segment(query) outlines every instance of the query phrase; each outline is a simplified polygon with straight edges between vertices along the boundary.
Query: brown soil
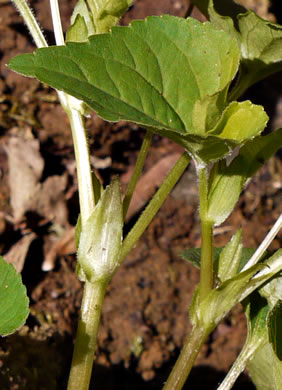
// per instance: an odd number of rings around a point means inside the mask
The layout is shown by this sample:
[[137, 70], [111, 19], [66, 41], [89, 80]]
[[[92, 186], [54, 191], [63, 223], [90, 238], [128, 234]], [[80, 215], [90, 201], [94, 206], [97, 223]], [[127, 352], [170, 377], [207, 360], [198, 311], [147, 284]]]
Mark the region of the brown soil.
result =
[[[1, 171], [0, 194], [0, 251], [6, 257], [16, 259], [31, 300], [31, 313], [25, 326], [15, 334], [0, 340], [0, 389], [31, 389], [49, 390], [65, 388], [71, 357], [82, 290], [82, 286], [75, 274], [75, 258], [73, 240], [73, 230], [78, 214], [78, 198], [71, 136], [67, 121], [54, 92], [35, 81], [21, 77], [8, 70], [5, 65], [13, 55], [32, 51], [34, 47], [18, 14], [8, 1], [0, 2], [0, 56], [1, 62], [0, 91], [0, 157]], [[199, 279], [199, 271], [180, 258], [179, 254], [184, 248], [200, 246], [200, 234], [197, 210], [197, 191], [194, 169], [190, 166], [136, 247], [113, 278], [106, 295], [99, 335], [99, 344], [94, 372], [96, 389], [160, 389], [168, 374], [190, 329], [188, 313], [193, 291]], [[216, 246], [224, 246], [239, 227], [243, 227], [244, 244], [251, 248], [259, 244], [281, 211], [281, 161], [277, 155], [263, 167], [243, 193], [233, 213], [215, 233]], [[118, 172], [125, 186], [133, 166], [145, 131], [128, 123], [108, 124], [93, 114], [87, 121], [94, 166], [105, 184]], [[246, 336], [246, 326], [242, 308], [237, 305], [211, 336], [203, 348], [185, 388], [200, 386], [209, 390], [215, 389], [240, 351]], [[12, 179], [11, 139], [16, 139], [22, 149], [34, 144], [33, 152], [42, 168], [38, 178], [30, 184], [32, 202], [24, 205], [17, 195], [22, 182], [16, 187]], [[268, 79], [251, 89], [247, 97], [256, 103], [263, 104], [271, 118], [269, 130], [282, 125], [281, 96], [282, 86], [279, 75]], [[121, 23], [127, 24], [132, 19], [165, 13], [182, 16], [186, 13], [188, 2], [183, 0], [165, 0], [158, 2], [147, 0], [137, 0]], [[167, 140], [154, 137], [152, 148], [145, 166], [145, 175], [150, 173], [151, 189], [140, 194], [144, 206], [158, 180], [158, 172], [149, 169], [161, 161], [160, 168], [181, 152], [180, 148]], [[48, 1], [33, 1], [33, 7], [50, 43], [53, 43]], [[60, 2], [64, 28], [67, 28], [72, 6], [65, 0]], [[239, 378], [234, 389], [254, 389], [248, 377], [246, 373]], [[280, 248], [281, 236], [274, 240], [271, 249]], [[127, 232], [137, 216], [133, 215], [126, 227]], [[203, 19], [199, 12], [194, 11], [193, 16]], [[140, 212], [138, 205], [131, 214]], [[21, 169], [21, 162], [15, 168]]]

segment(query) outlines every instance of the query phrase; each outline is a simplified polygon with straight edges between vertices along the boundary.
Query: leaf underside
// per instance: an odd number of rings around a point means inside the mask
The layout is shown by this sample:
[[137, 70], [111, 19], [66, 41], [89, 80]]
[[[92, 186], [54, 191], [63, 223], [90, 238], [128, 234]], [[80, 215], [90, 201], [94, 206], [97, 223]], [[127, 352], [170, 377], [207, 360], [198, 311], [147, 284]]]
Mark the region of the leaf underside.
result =
[[26, 292], [26, 288], [22, 283], [21, 275], [17, 273], [13, 265], [7, 263], [0, 255], [0, 333], [3, 337], [14, 332], [24, 324], [29, 312], [28, 306], [29, 302]]

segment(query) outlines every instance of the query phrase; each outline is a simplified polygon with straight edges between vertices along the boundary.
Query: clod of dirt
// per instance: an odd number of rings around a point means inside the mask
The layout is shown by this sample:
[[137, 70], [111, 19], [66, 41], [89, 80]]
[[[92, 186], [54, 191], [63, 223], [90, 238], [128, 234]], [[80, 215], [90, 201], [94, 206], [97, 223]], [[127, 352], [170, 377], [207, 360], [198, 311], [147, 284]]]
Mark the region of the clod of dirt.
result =
[[39, 182], [44, 168], [44, 161], [40, 154], [39, 150], [40, 146], [39, 141], [35, 139], [24, 139], [20, 137], [10, 137], [7, 148], [9, 171], [10, 201], [12, 207], [14, 219], [19, 222], [23, 217], [26, 211], [34, 209], [35, 200], [39, 195], [41, 187]]

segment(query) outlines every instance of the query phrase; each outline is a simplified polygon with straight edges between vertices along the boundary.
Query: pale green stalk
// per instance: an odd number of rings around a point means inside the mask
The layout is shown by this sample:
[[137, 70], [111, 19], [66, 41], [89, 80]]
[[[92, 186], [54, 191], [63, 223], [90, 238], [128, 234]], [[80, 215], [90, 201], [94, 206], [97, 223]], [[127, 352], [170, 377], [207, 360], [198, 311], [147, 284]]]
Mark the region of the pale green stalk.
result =
[[202, 233], [201, 256], [200, 276], [199, 291], [200, 302], [207, 296], [214, 286], [213, 251], [213, 222], [208, 219], [208, 180], [206, 167], [196, 169], [198, 172], [199, 187], [200, 205], [201, 235]]
[[52, 17], [53, 27], [55, 38], [56, 44], [59, 45], [65, 45], [65, 42], [62, 28], [60, 14], [58, 2], [57, 0], [50, 0], [51, 15]]
[[228, 390], [232, 389], [233, 386], [239, 376], [243, 371], [245, 368], [248, 361], [253, 355], [258, 348], [261, 347], [261, 343], [263, 342], [263, 339], [258, 339], [256, 343], [252, 343], [250, 344], [246, 343], [236, 360], [233, 364], [231, 368], [221, 384], [217, 389], [218, 390]]
[[194, 327], [191, 332], [181, 351], [181, 352], [162, 390], [181, 390], [184, 385], [196, 359], [200, 350], [206, 339], [209, 334], [199, 327]]
[[[61, 103], [70, 121], [74, 145], [75, 154], [77, 169], [79, 196], [81, 219], [82, 227], [93, 211], [95, 206], [94, 190], [91, 170], [91, 166], [89, 150], [86, 129], [85, 131], [84, 119], [79, 110], [81, 108], [82, 102], [62, 92], [58, 92]], [[52, 18], [54, 32], [57, 45], [63, 45], [65, 44], [58, 4], [58, 0], [50, 0], [50, 3]], [[74, 108], [75, 104], [78, 109]]]
[[265, 238], [257, 249], [254, 254], [247, 263], [242, 270], [243, 271], [247, 270], [258, 262], [273, 240], [278, 233], [282, 227], [282, 214], [281, 214]]
[[[207, 296], [214, 286], [213, 252], [213, 223], [208, 218], [208, 177], [206, 167], [197, 166], [197, 170], [199, 185], [200, 206], [201, 232], [202, 236], [201, 255], [200, 280], [199, 287], [199, 303]], [[197, 356], [210, 331], [203, 328], [199, 325], [193, 327], [188, 339], [187, 339], [163, 389], [164, 390], [181, 390], [185, 383]]]
[[126, 237], [123, 242], [119, 259], [120, 264], [124, 260], [127, 255], [134, 246], [144, 232], [155, 216], [164, 202], [170, 192], [174, 187], [177, 182], [189, 164], [191, 159], [185, 151], [173, 167], [164, 181], [146, 208], [136, 223]]
[[[84, 288], [84, 294], [82, 302], [80, 317], [78, 326], [77, 337], [69, 380], [68, 389], [83, 390], [87, 390], [90, 381], [96, 345], [102, 305], [107, 283], [98, 283], [92, 284], [86, 282]], [[80, 108], [81, 102], [62, 92], [58, 92], [60, 101], [69, 118], [73, 137], [77, 168], [79, 195], [82, 227], [94, 210], [95, 204], [89, 150], [83, 117], [79, 111], [72, 106]], [[40, 29], [36, 20], [26, 2], [22, 0], [14, 0], [35, 42], [38, 47], [46, 47], [47, 44]], [[58, 4], [56, 0], [51, 0], [52, 16], [56, 41], [59, 44], [63, 45], [64, 41]]]
[[[97, 340], [103, 302], [106, 289], [108, 283], [102, 280], [95, 283], [91, 283], [87, 281], [84, 284], [84, 290], [79, 319], [73, 356], [68, 383], [68, 390], [87, 390], [89, 387], [94, 359], [97, 345]], [[65, 110], [69, 118], [72, 131], [76, 160], [79, 191], [79, 195], [82, 229], [87, 220], [93, 212], [95, 205], [95, 200], [89, 151], [86, 132], [83, 117], [77, 109], [72, 108], [72, 102], [79, 105], [80, 102], [66, 94], [66, 101]], [[57, 0], [50, 0], [51, 5], [53, 25], [57, 44], [64, 44], [64, 40]]]
[[47, 47], [48, 45], [46, 41], [38, 23], [34, 16], [32, 11], [29, 6], [25, 0], [11, 0], [19, 11], [19, 12], [23, 18], [23, 19], [26, 24], [35, 43], [38, 48]]
[[91, 378], [92, 368], [94, 360], [97, 343], [97, 338], [101, 314], [102, 306], [107, 285], [99, 281], [97, 284], [90, 283], [86, 281], [84, 285], [84, 292], [82, 301], [79, 321], [78, 325], [77, 334], [70, 373], [67, 390], [88, 390]]
[[138, 180], [141, 175], [144, 166], [145, 160], [147, 156], [152, 139], [152, 133], [148, 130], [147, 130], [141, 147], [133, 173], [130, 179], [124, 199], [123, 204], [123, 213], [124, 219], [125, 219], [135, 188]]

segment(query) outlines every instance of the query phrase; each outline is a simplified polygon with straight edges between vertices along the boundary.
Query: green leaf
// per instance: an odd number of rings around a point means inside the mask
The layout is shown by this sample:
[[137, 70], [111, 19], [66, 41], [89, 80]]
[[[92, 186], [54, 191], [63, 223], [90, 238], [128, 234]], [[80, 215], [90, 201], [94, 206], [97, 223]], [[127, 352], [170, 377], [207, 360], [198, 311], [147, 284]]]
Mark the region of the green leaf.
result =
[[[279, 300], [271, 311], [268, 320], [269, 337], [269, 341], [272, 346], [274, 352], [281, 363], [282, 364], [282, 338], [281, 334], [282, 326], [282, 300]], [[282, 365], [281, 366], [281, 379], [282, 377]]]
[[118, 260], [118, 256], [122, 241], [123, 218], [122, 211], [122, 205], [120, 191], [120, 184], [118, 179], [115, 179], [103, 192], [100, 199], [93, 212], [81, 229], [78, 251], [79, 271], [79, 275], [84, 281], [84, 276], [89, 282], [93, 283], [99, 280], [109, 280], [116, 270], [119, 265]]
[[209, 134], [217, 135], [221, 138], [228, 140], [232, 140], [241, 143], [246, 140], [251, 139], [260, 134], [264, 129], [268, 121], [268, 117], [264, 110], [262, 106], [255, 105], [248, 101], [242, 102], [233, 102], [227, 107], [222, 116], [222, 117], [214, 129], [210, 130]]
[[246, 9], [240, 5], [236, 4], [233, 0], [192, 0], [192, 1], [201, 11], [206, 17], [211, 19], [212, 21], [212, 17], [215, 11], [218, 15], [229, 17], [232, 18], [236, 26], [237, 22], [237, 16], [238, 14], [246, 12]]
[[272, 346], [268, 343], [261, 348], [257, 351], [253, 358], [249, 361], [247, 365], [248, 371], [255, 385], [257, 390], [280, 390], [282, 381], [281, 364], [273, 352]]
[[[223, 125], [215, 126], [226, 106], [226, 92], [238, 69], [240, 53], [237, 43], [225, 32], [216, 30], [210, 23], [201, 23], [193, 19], [187, 20], [167, 15], [162, 17], [150, 17], [143, 21], [134, 21], [130, 27], [114, 27], [111, 33], [92, 36], [87, 43], [69, 43], [63, 47], [52, 47], [37, 50], [34, 54], [25, 55], [14, 58], [9, 64], [10, 68], [23, 74], [34, 77], [58, 89], [66, 92], [84, 101], [105, 119], [110, 121], [127, 120], [152, 128], [154, 131], [173, 139], [202, 159], [220, 158], [238, 144], [238, 137], [233, 137], [228, 129], [226, 133], [229, 139], [220, 139], [220, 131], [224, 131]], [[224, 115], [226, 124], [231, 123], [230, 109]], [[255, 121], [257, 110], [251, 113]], [[211, 129], [216, 135], [208, 134]], [[249, 136], [247, 128], [245, 137]]]
[[282, 70], [282, 26], [268, 21], [261, 18], [251, 11], [238, 16], [239, 25], [241, 37], [242, 69], [242, 81], [246, 84], [246, 88], [260, 80], [275, 72]]
[[208, 218], [213, 221], [217, 225], [221, 224], [229, 215], [233, 209], [247, 180], [252, 177], [255, 173], [264, 163], [268, 159], [278, 150], [282, 143], [282, 129], [280, 129], [266, 136], [258, 137], [248, 142], [241, 148], [239, 153], [227, 167], [225, 160], [217, 163], [216, 171], [212, 176], [212, 181], [209, 194]]
[[[258, 294], [254, 293], [249, 297], [247, 306], [246, 311], [248, 323], [248, 335], [245, 343], [239, 355], [236, 360], [233, 364], [227, 375], [218, 390], [227, 389], [231, 389], [238, 377], [245, 368], [249, 360], [254, 357], [256, 353], [267, 341], [265, 336], [267, 327], [267, 317], [269, 310], [266, 300], [261, 298]], [[246, 301], [244, 303], [246, 306]]]
[[[194, 248], [190, 249], [185, 249], [180, 255], [183, 259], [187, 261], [192, 263], [195, 266], [200, 269], [201, 257], [201, 248]], [[255, 249], [251, 248], [242, 248], [242, 251], [238, 268], [239, 272], [245, 265], [255, 252]], [[213, 255], [215, 269], [218, 269], [218, 265], [221, 254], [224, 249], [224, 247], [214, 247], [213, 250], [214, 250]]]
[[[201, 258], [201, 248], [194, 248], [190, 249], [187, 249], [183, 251], [180, 255], [183, 259], [191, 263], [198, 268], [200, 268]], [[213, 257], [215, 265], [217, 264], [219, 259], [220, 253], [221, 253], [223, 248], [214, 247], [213, 250]]]
[[15, 332], [19, 328], [24, 325], [26, 319], [29, 313], [29, 300], [26, 294], [26, 289], [22, 282], [21, 275], [17, 272], [12, 264], [8, 264], [0, 255], [0, 335], [5, 336]]
[[37, 50], [34, 54], [22, 55], [11, 60], [9, 67], [17, 72], [37, 78], [58, 89], [62, 89], [87, 103], [100, 115], [111, 122], [126, 119], [151, 127], [170, 130], [180, 134], [192, 133], [198, 135], [198, 130], [193, 128], [193, 112], [196, 102], [209, 95], [215, 95], [214, 101], [219, 101], [237, 71], [239, 58], [239, 48], [225, 33], [215, 30], [210, 23], [203, 24], [193, 19], [187, 20], [170, 16], [162, 17], [150, 17], [143, 21], [134, 21], [130, 27], [117, 27], [112, 29], [112, 33], [92, 36], [88, 43], [69, 43], [63, 47], [52, 47]]
[[[264, 338], [267, 333], [265, 330], [267, 327], [267, 320], [270, 309], [266, 299], [261, 297], [258, 292], [254, 292], [242, 303], [245, 308], [245, 312], [247, 320], [248, 328], [248, 338], [257, 338], [257, 342], [261, 337]], [[265, 342], [268, 340], [264, 340], [264, 344]]]
[[192, 0], [210, 20], [216, 28], [221, 29], [227, 32], [240, 43], [241, 49], [242, 59], [239, 79], [234, 90], [230, 95], [236, 98], [241, 95], [247, 88], [271, 74], [282, 70], [282, 57], [281, 53], [282, 39], [282, 26], [263, 19], [258, 16], [252, 11], [246, 11], [246, 9], [236, 4], [231, 0]]

